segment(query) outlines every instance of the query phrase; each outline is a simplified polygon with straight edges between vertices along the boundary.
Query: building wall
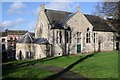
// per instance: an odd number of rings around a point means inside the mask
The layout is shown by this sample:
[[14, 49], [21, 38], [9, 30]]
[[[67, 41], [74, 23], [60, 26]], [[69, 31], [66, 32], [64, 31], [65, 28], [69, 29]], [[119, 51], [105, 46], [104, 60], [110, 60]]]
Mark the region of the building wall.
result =
[[22, 54], [21, 58], [22, 56], [22, 60], [27, 59], [26, 53], [28, 52], [32, 52], [33, 57], [34, 55], [34, 44], [30, 43], [17, 43], [16, 46], [16, 59], [19, 60], [20, 54], [20, 50]]
[[45, 53], [46, 53], [45, 48], [46, 50], [46, 45], [33, 44], [35, 45], [35, 54], [34, 58], [37, 59], [43, 58], [47, 57]]
[[95, 51], [100, 51], [98, 50], [103, 51], [111, 51], [115, 49], [115, 44], [113, 36], [113, 32], [105, 32], [95, 31], [93, 32], [97, 33], [97, 42], [95, 44]]
[[[81, 53], [85, 53], [97, 51], [111, 51], [113, 50], [115, 46], [114, 47], [113, 37], [113, 33], [111, 32], [105, 32], [95, 31], [91, 31], [93, 30], [93, 26], [91, 24], [83, 14], [79, 11], [77, 11], [75, 15], [69, 19], [64, 27], [67, 29], [67, 27], [70, 27], [71, 29], [71, 37], [72, 35], [71, 39], [71, 43], [66, 43], [67, 48], [66, 49], [67, 49], [67, 53], [69, 52], [71, 54], [77, 54], [77, 44], [78, 46], [77, 39], [77, 32], [80, 32], [81, 34], [81, 43], [80, 41], [81, 47]], [[62, 32], [62, 43], [56, 42], [56, 32], [60, 30], [60, 29], [54, 29], [50, 30], [50, 25], [48, 20], [44, 11], [44, 10], [43, 8], [40, 12], [40, 13], [36, 27], [35, 32], [35, 37], [38, 38], [42, 38], [40, 37], [48, 39], [49, 43], [52, 44], [52, 50], [51, 50], [53, 55], [56, 56], [60, 56], [65, 53], [64, 50], [65, 52], [65, 30], [62, 30], [61, 29]], [[43, 49], [38, 50], [40, 47], [40, 45], [36, 45], [36, 51], [35, 49], [37, 55], [40, 55], [38, 54], [37, 53], [43, 52], [41, 53], [44, 54], [45, 47], [43, 47]], [[90, 33], [90, 43], [86, 43], [86, 34], [89, 33]], [[94, 33], [97, 33], [96, 43], [94, 43]], [[42, 23], [42, 32], [40, 32], [41, 26]], [[45, 57], [45, 55], [42, 56]]]
[[[62, 54], [66, 52], [64, 52], [65, 50], [64, 51], [65, 47], [65, 30], [61, 29], [52, 29], [50, 33], [51, 33], [51, 37], [49, 37], [50, 39], [50, 44], [52, 44], [52, 52], [54, 56], [62, 56]], [[61, 32], [62, 38], [61, 39], [61, 43], [60, 40], [60, 30]], [[58, 35], [57, 34], [58, 31]], [[58, 40], [57, 39], [58, 36]]]
[[39, 15], [37, 23], [35, 29], [35, 38], [42, 38], [40, 37], [48, 39], [49, 34], [50, 30], [50, 25], [46, 15], [44, 11], [45, 10], [40, 10], [40, 15]]
[[92, 29], [93, 27], [82, 13], [78, 11], [66, 24], [69, 26], [70, 26], [70, 27], [72, 31], [72, 41], [70, 45], [70, 53], [72, 54], [76, 54], [77, 52], [77, 32], [81, 32], [81, 52], [89, 52], [93, 51], [93, 45], [92, 47], [93, 42], [86, 44], [86, 39], [85, 41], [86, 37], [86, 33], [89, 32], [87, 30], [89, 27], [90, 37], [92, 37]]

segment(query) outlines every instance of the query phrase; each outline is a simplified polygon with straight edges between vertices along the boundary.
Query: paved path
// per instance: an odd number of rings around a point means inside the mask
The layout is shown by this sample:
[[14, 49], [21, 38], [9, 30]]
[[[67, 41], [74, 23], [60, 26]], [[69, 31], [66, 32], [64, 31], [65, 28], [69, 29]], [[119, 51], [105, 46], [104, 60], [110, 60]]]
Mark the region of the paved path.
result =
[[58, 67], [54, 66], [50, 66], [40, 65], [36, 65], [36, 67], [45, 69], [55, 73], [55, 74], [49, 76], [44, 80], [50, 80], [51, 78], [51, 80], [55, 79], [56, 80], [56, 79], [61, 80], [67, 79], [68, 80], [69, 77], [69, 79], [82, 80], [88, 80], [88, 79], [72, 71], [69, 71], [69, 70]]

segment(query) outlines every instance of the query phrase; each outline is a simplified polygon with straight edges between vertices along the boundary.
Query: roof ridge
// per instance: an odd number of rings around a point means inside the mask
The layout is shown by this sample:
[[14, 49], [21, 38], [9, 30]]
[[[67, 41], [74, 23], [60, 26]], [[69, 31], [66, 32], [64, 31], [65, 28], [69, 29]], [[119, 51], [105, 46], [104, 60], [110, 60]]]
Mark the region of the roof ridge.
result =
[[[31, 39], [33, 42], [34, 40], [32, 40], [33, 37], [30, 33], [31, 32], [26, 32], [30, 35], [28, 35]], [[32, 37], [32, 38], [31, 38], [31, 37]]]
[[59, 12], [69, 13], [73, 14], [73, 12], [70, 12], [58, 10], [46, 9], [44, 10], [47, 10]]

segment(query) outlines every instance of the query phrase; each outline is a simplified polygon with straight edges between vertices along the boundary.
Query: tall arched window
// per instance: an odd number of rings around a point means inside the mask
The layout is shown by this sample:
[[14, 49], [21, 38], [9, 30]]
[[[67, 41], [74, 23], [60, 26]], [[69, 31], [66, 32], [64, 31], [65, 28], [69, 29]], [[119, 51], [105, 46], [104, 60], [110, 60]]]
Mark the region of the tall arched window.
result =
[[59, 34], [60, 38], [60, 44], [62, 41], [62, 32], [60, 30]]
[[43, 28], [43, 24], [41, 22], [40, 27], [40, 35], [42, 32]]
[[56, 43], [58, 43], [58, 37], [59, 39], [58, 31], [56, 31]]
[[90, 43], [90, 35], [89, 28], [87, 28], [86, 39], [86, 43]]
[[97, 43], [97, 33], [94, 33], [94, 43]]
[[67, 36], [67, 43], [71, 43], [71, 28], [69, 27], [68, 26], [67, 31], [66, 36], [67, 34], [66, 38]]

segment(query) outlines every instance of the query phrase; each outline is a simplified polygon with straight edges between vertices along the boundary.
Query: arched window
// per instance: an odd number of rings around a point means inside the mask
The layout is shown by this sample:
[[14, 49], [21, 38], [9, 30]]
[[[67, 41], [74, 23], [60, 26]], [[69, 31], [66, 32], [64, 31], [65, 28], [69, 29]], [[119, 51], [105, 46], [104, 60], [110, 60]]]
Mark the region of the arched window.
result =
[[58, 32], [58, 31], [56, 31], [56, 43], [58, 43], [58, 37], [59, 39]]
[[87, 28], [86, 39], [86, 43], [90, 43], [90, 35], [89, 28]]
[[69, 41], [69, 34], [67, 30], [66, 35], [66, 40], [68, 44]]
[[94, 33], [94, 43], [97, 43], [97, 33]]
[[60, 44], [62, 41], [62, 32], [60, 30], [59, 34], [60, 38]]
[[43, 28], [43, 24], [41, 22], [40, 27], [40, 35], [42, 32]]
[[67, 37], [67, 43], [71, 43], [71, 28], [69, 27], [68, 26], [66, 35]]

